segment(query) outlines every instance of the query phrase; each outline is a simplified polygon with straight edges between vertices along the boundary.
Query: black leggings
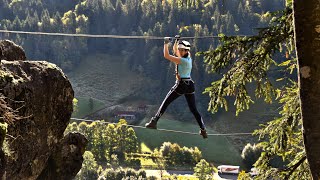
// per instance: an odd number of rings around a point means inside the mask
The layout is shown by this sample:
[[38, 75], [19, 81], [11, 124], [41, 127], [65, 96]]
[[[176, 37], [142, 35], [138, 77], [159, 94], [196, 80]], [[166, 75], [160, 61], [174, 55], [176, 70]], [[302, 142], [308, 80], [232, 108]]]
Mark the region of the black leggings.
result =
[[171, 89], [166, 96], [157, 112], [155, 116], [155, 120], [158, 120], [163, 114], [169, 105], [169, 104], [182, 95], [184, 95], [187, 101], [190, 110], [193, 114], [196, 119], [198, 124], [201, 129], [205, 129], [205, 126], [201, 116], [196, 108], [195, 97], [194, 91], [195, 93], [194, 82], [191, 80], [181, 80], [176, 82], [176, 83]]

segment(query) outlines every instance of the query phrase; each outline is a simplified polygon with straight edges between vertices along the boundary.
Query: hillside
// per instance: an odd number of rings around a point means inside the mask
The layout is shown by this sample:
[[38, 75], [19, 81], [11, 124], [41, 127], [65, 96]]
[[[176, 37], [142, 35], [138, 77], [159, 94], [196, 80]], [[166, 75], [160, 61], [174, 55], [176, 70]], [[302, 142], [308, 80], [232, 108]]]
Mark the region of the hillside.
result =
[[98, 100], [104, 103], [106, 107], [108, 107], [117, 104], [122, 99], [130, 97], [133, 97], [138, 94], [142, 91], [145, 84], [150, 85], [151, 80], [137, 73], [131, 71], [128, 66], [121, 57], [111, 56], [103, 54], [97, 54], [93, 55], [87, 56], [75, 70], [68, 74], [69, 77], [75, 92], [75, 97], [90, 97]]
[[[82, 63], [72, 72], [68, 74], [75, 92], [75, 97], [79, 99], [79, 109], [83, 112], [72, 115], [75, 117], [81, 118], [97, 110], [103, 109], [91, 117], [95, 119], [110, 119], [110, 114], [116, 108], [123, 110], [134, 111], [140, 102], [145, 102], [148, 107], [145, 116], [147, 118], [153, 116], [165, 95], [166, 94], [158, 92], [171, 87], [159, 88], [158, 80], [153, 80], [143, 75], [131, 70], [120, 57], [103, 54], [98, 54], [85, 57]], [[234, 107], [230, 106], [229, 112], [221, 109], [217, 114], [213, 115], [206, 111], [207, 107], [207, 101], [203, 100], [207, 95], [201, 95], [201, 91], [207, 86], [205, 85], [201, 86], [199, 84], [197, 88], [200, 95], [197, 96], [198, 102], [198, 108], [205, 118], [205, 123], [215, 131], [221, 133], [244, 132], [252, 132], [260, 126], [258, 125], [272, 119], [276, 115], [274, 110], [277, 106], [276, 104], [268, 105], [263, 102], [259, 101], [252, 105], [249, 111], [242, 112], [236, 118]], [[195, 123], [194, 117], [189, 110], [184, 97], [180, 97], [170, 105], [163, 118], [172, 119]], [[232, 143], [240, 152], [247, 142], [255, 142], [256, 138], [249, 136], [244, 137], [238, 136], [230, 137]], [[93, 110], [89, 110], [89, 106], [88, 99], [94, 98], [95, 106]], [[169, 82], [167, 86], [171, 85]]]

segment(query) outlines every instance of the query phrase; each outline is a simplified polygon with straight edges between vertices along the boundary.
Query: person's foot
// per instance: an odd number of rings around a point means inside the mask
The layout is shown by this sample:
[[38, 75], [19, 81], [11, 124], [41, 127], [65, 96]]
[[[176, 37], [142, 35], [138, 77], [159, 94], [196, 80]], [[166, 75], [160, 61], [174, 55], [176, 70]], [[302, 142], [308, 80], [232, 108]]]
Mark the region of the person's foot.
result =
[[157, 121], [153, 118], [149, 121], [151, 122], [146, 123], [145, 126], [147, 128], [153, 129], [157, 129]]
[[205, 129], [200, 129], [199, 133], [204, 139], [208, 137], [207, 133]]

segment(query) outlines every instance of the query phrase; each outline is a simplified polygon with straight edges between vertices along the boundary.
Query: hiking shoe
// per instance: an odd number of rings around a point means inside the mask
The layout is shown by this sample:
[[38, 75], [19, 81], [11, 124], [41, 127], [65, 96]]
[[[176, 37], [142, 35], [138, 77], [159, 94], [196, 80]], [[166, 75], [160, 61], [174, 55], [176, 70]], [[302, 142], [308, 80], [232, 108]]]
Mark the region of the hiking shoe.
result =
[[150, 122], [146, 123], [145, 126], [147, 128], [153, 129], [157, 129], [157, 121], [153, 119], [151, 119]]
[[208, 137], [207, 134], [206, 130], [204, 129], [200, 129], [199, 134], [202, 135], [202, 136], [204, 139]]

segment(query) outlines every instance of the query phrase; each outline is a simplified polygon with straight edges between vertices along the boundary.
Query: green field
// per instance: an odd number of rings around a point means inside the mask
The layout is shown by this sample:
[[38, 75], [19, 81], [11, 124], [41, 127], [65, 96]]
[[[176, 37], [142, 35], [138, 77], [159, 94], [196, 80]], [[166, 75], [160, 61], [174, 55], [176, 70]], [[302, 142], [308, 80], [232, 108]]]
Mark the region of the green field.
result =
[[[220, 136], [210, 136], [206, 139], [203, 139], [201, 135], [184, 134], [173, 132], [162, 131], [147, 129], [135, 128], [135, 131], [139, 141], [140, 141], [141, 145], [142, 152], [151, 152], [155, 148], [159, 148], [163, 142], [168, 142], [177, 143], [181, 146], [192, 147], [198, 147], [202, 152], [203, 158], [215, 164], [224, 164], [241, 165], [241, 160], [240, 153], [236, 149], [229, 141], [226, 137]], [[194, 123], [190, 123], [171, 120], [165, 119], [160, 119], [158, 125], [158, 129], [165, 129], [183, 131], [187, 132], [198, 133], [199, 127]], [[89, 98], [79, 97], [78, 100], [78, 104], [77, 111], [73, 113], [72, 117], [81, 118], [99, 109], [104, 107], [104, 103], [100, 101], [93, 99], [93, 107], [91, 110], [90, 105]], [[208, 134], [218, 133], [211, 129], [207, 128]], [[153, 165], [153, 162], [146, 160], [143, 164]], [[144, 121], [139, 125], [144, 126]]]
[[[224, 164], [241, 165], [241, 159], [240, 155], [226, 137], [220, 136], [210, 136], [206, 139], [203, 139], [202, 136], [198, 135], [184, 134], [171, 132], [161, 131], [150, 129], [146, 129], [134, 128], [139, 141], [145, 145], [152, 149], [159, 148], [163, 142], [171, 141], [169, 142], [177, 143], [181, 146], [192, 147], [198, 147], [202, 151], [203, 159], [204, 157], [207, 161], [214, 162], [214, 164]], [[158, 129], [166, 129], [198, 133], [199, 127], [195, 124], [165, 119], [160, 119], [158, 125]], [[217, 133], [207, 127], [207, 129], [208, 133]]]
[[[148, 78], [130, 71], [128, 67], [121, 58], [104, 54], [100, 54], [86, 57], [85, 59], [76, 70], [69, 74], [69, 77], [75, 90], [75, 93], [78, 97], [78, 111], [73, 113], [72, 117], [76, 117], [81, 118], [103, 107], [119, 103], [119, 101], [131, 97], [141, 90], [144, 84], [153, 85], [148, 82]], [[146, 129], [139, 129], [135, 128], [136, 133], [140, 142], [145, 144], [145, 148], [153, 149], [161, 146], [163, 142], [169, 141], [178, 143], [178, 145], [192, 147], [196, 146], [203, 152], [203, 157], [212, 162], [219, 164], [226, 164], [241, 165], [241, 160], [240, 153], [236, 149], [231, 142], [231, 140], [224, 137], [216, 136], [211, 136], [207, 139], [203, 139], [200, 135], [191, 135], [176, 133], [158, 131]], [[261, 103], [257, 103], [250, 112], [241, 113], [236, 119], [233, 112], [223, 113], [215, 119], [214, 127], [222, 132], [251, 132], [258, 127], [261, 122], [261, 110], [259, 105], [266, 106]], [[170, 129], [198, 133], [198, 126], [193, 122], [189, 124], [184, 122], [165, 120], [167, 119], [160, 119], [158, 127], [162, 129]], [[92, 110], [89, 105], [89, 98], [86, 97], [92, 97], [94, 104]], [[208, 129], [209, 133], [216, 133], [214, 130]], [[140, 125], [144, 126], [144, 121]], [[240, 149], [243, 145], [239, 144]]]
[[72, 115], [72, 117], [77, 118], [82, 118], [87, 115], [92, 113], [104, 107], [105, 106], [104, 103], [98, 100], [91, 98], [92, 100], [92, 105], [90, 105], [90, 98], [84, 97], [78, 97], [77, 99], [78, 101], [77, 106], [75, 110]]

